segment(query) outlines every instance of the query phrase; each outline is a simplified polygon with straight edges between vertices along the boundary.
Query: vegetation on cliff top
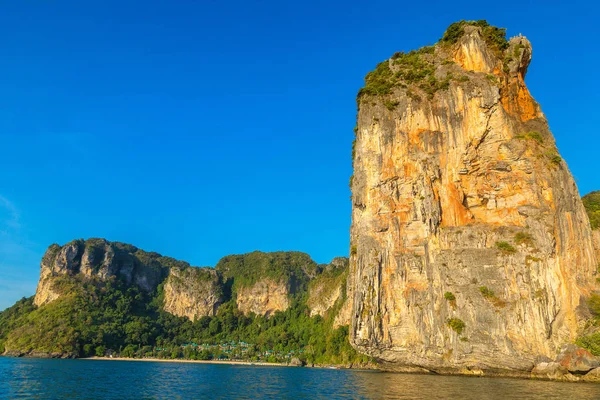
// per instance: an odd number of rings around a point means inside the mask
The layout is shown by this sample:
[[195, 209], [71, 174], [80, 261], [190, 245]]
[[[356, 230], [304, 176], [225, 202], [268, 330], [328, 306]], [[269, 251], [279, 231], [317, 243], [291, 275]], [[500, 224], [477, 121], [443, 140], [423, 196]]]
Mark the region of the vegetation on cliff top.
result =
[[600, 191], [595, 191], [586, 195], [582, 198], [584, 206], [586, 210], [589, 217], [592, 229], [600, 229]]
[[217, 263], [216, 269], [231, 286], [234, 293], [238, 287], [249, 287], [261, 280], [270, 279], [277, 283], [290, 284], [291, 293], [305, 292], [310, 278], [315, 276], [320, 271], [317, 263], [313, 261], [309, 255], [301, 252], [279, 252], [267, 253], [256, 251], [251, 253], [240, 255], [232, 255], [224, 257]]
[[456, 44], [465, 33], [465, 27], [470, 26], [474, 26], [480, 28], [484, 39], [485, 39], [488, 46], [497, 51], [501, 52], [508, 48], [509, 44], [506, 38], [506, 28], [499, 28], [491, 25], [485, 20], [470, 21], [462, 20], [451, 24], [448, 28], [439, 42], [443, 44]]
[[331, 265], [315, 278], [310, 281], [309, 286], [309, 295], [306, 301], [308, 306], [312, 309], [319, 303], [336, 293], [336, 292], [341, 294], [340, 299], [337, 300], [339, 304], [335, 304], [330, 313], [333, 315], [337, 315], [338, 311], [342, 307], [346, 297], [346, 283], [349, 271], [348, 259], [340, 261], [337, 265]]
[[[452, 74], [448, 74], [442, 79], [438, 79], [435, 74], [436, 68], [433, 56], [427, 56], [433, 54], [434, 47], [425, 47], [418, 50], [414, 50], [408, 53], [396, 52], [391, 59], [392, 68], [389, 59], [378, 64], [375, 70], [368, 73], [365, 78], [365, 86], [359, 90], [357, 97], [357, 103], [365, 96], [383, 96], [390, 95], [394, 87], [408, 88], [410, 84], [423, 91], [431, 98], [439, 90], [447, 90], [451, 80], [454, 78]], [[389, 110], [393, 110], [399, 103], [391, 99], [384, 98], [384, 104]], [[414, 94], [412, 97], [416, 98]]]
[[213, 268], [207, 267], [189, 267], [185, 268], [177, 269], [177, 273], [170, 274], [167, 280], [176, 287], [180, 287], [194, 283], [212, 282], [216, 285], [220, 285], [220, 277]]
[[[437, 91], [448, 89], [452, 80], [463, 81], [469, 79], [464, 75], [455, 77], [450, 71], [440, 77], [436, 72], [439, 66], [453, 64], [446, 52], [436, 53], [436, 46], [426, 46], [420, 49], [411, 51], [407, 53], [397, 52], [391, 58], [378, 64], [375, 69], [366, 75], [364, 87], [359, 90], [357, 97], [358, 104], [366, 96], [383, 97], [384, 106], [392, 111], [399, 103], [387, 97], [392, 94], [394, 87], [407, 89], [407, 95], [417, 101], [421, 97], [408, 87], [422, 91], [431, 99]], [[503, 58], [503, 52], [510, 46], [506, 38], [506, 29], [492, 26], [484, 20], [468, 21], [463, 20], [450, 25], [437, 45], [444, 47], [455, 44], [465, 33], [465, 27], [472, 26], [480, 28], [483, 38], [491, 49], [496, 52], [499, 58]]]

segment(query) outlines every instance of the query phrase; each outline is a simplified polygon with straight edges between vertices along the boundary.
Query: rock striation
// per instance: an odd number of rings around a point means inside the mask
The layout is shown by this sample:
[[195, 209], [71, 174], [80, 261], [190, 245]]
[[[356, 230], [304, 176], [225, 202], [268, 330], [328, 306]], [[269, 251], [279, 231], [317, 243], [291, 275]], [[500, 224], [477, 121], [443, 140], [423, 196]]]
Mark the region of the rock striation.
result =
[[164, 283], [163, 291], [164, 295], [164, 310], [174, 315], [186, 317], [193, 321], [205, 316], [212, 316], [216, 315], [217, 309], [224, 301], [224, 296], [223, 289], [220, 277], [214, 269], [206, 267], [204, 268], [188, 267], [186, 268], [171, 268], [168, 276]]
[[596, 260], [589, 223], [574, 180], [559, 155], [545, 116], [523, 82], [532, 56], [531, 43], [522, 35], [506, 41], [504, 31], [482, 21], [454, 23], [436, 45], [406, 54], [397, 53], [366, 76], [366, 86], [359, 92], [356, 137], [353, 149], [351, 252], [349, 290], [352, 301], [351, 343], [360, 351], [381, 360], [391, 368], [409, 368], [441, 372], [467, 370], [531, 371], [540, 355], [553, 359], [562, 344], [574, 341], [587, 312], [585, 300], [595, 287]]
[[279, 311], [284, 311], [288, 309], [290, 305], [290, 296], [289, 285], [285, 282], [268, 279], [263, 279], [249, 286], [240, 286], [237, 291], [236, 296], [236, 304], [238, 308], [243, 314], [248, 315], [252, 313], [258, 315], [268, 317]]

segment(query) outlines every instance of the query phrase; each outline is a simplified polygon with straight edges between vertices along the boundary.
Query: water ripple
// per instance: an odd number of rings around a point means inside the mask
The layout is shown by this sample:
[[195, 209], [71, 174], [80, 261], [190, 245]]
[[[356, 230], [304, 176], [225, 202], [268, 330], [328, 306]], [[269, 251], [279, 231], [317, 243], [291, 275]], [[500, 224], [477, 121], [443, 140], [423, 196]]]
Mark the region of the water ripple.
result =
[[57, 360], [18, 359], [0, 358], [0, 398], [21, 399], [205, 399], [446, 399], [545, 399], [600, 399], [600, 385], [577, 383], [578, 384], [506, 379], [429, 376], [356, 371], [248, 366], [122, 361]]

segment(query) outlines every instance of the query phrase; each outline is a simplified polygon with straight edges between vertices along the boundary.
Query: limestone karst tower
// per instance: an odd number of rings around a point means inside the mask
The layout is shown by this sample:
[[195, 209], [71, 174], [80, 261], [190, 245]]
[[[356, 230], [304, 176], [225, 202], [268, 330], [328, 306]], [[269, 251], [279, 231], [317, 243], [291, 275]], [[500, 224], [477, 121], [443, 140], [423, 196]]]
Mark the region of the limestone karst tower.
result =
[[485, 21], [463, 22], [452, 24], [438, 44], [405, 54], [397, 53], [368, 74], [358, 97], [359, 109], [353, 156], [350, 292], [353, 300], [351, 340], [359, 350], [395, 366], [437, 370], [464, 368], [530, 370], [537, 356], [554, 356], [559, 345], [574, 340], [586, 312], [585, 299], [595, 287], [596, 264], [590, 228], [575, 182], [559, 154], [543, 113], [523, 82], [532, 54], [530, 42], [522, 36], [506, 41], [504, 30], [489, 26]]

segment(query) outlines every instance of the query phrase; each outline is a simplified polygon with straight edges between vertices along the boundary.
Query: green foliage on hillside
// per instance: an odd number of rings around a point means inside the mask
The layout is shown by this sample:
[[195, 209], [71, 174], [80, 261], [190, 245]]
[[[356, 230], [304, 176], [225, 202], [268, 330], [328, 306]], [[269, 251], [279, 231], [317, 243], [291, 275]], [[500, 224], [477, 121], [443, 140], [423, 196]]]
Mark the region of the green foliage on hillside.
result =
[[220, 278], [214, 269], [209, 267], [205, 267], [201, 268], [197, 267], [186, 267], [188, 268], [175, 269], [176, 273], [171, 273], [167, 279], [175, 288], [183, 288], [190, 285], [195, 286], [203, 284], [206, 288], [206, 283], [213, 284], [215, 288], [221, 286]]
[[[592, 293], [587, 302], [588, 309], [592, 317], [587, 322], [587, 327], [591, 329], [592, 333], [578, 337], [575, 343], [579, 346], [588, 350], [593, 354], [600, 357], [600, 333], [599, 329], [600, 325], [600, 295], [596, 293]], [[591, 195], [598, 192], [590, 193]]]
[[[27, 310], [7, 316], [14, 327], [3, 335], [7, 349], [16, 349], [24, 351], [34, 350], [44, 352], [54, 352], [77, 356], [85, 356], [83, 348], [86, 344], [96, 346], [103, 345], [113, 348], [131, 343], [150, 344], [159, 330], [156, 320], [156, 309], [150, 304], [151, 298], [134, 286], [128, 288], [114, 280], [101, 284], [95, 281], [84, 281], [71, 277], [66, 276], [58, 278], [54, 287], [60, 287], [63, 294], [61, 298], [45, 306], [32, 310]], [[6, 311], [0, 315], [5, 317]]]
[[[215, 354], [205, 352], [202, 356], [196, 351], [184, 349], [183, 345], [189, 343], [247, 342], [252, 344], [249, 358], [269, 353], [269, 361], [284, 361], [284, 354], [296, 354], [308, 362], [325, 363], [347, 363], [368, 361], [365, 357], [357, 353], [349, 344], [347, 327], [333, 328], [334, 312], [326, 318], [311, 317], [306, 302], [306, 293], [296, 295], [289, 310], [276, 313], [268, 318], [253, 315], [245, 316], [236, 308], [235, 299], [220, 306], [216, 317], [204, 317], [194, 322], [162, 311], [162, 285], [151, 295], [134, 286], [128, 287], [115, 279], [104, 282], [76, 277], [66, 276], [57, 278], [53, 288], [61, 292], [63, 296], [49, 304], [36, 309], [31, 298], [22, 300], [0, 314], [0, 350], [34, 351], [61, 354], [73, 357], [102, 355], [111, 350], [127, 357], [144, 355], [171, 358], [214, 358]], [[303, 269], [314, 270], [318, 267], [308, 262], [300, 252], [286, 259], [293, 273], [300, 273]], [[345, 274], [335, 269], [325, 273], [331, 278]], [[232, 268], [232, 259], [225, 264]], [[343, 299], [335, 307], [340, 308]], [[242, 267], [234, 263], [237, 269]]]
[[589, 217], [592, 229], [600, 229], [600, 191], [596, 191], [588, 194], [582, 198], [584, 206], [586, 210]]
[[406, 53], [398, 52], [393, 55], [392, 58], [393, 65], [397, 66], [399, 70], [395, 74], [395, 78], [403, 81], [408, 84], [417, 83], [421, 82], [430, 77], [435, 71], [434, 64], [423, 54], [431, 54], [430, 47], [424, 47], [424, 48]]
[[16, 304], [0, 313], [0, 354], [4, 353], [4, 344], [8, 333], [23, 324], [19, 318], [32, 312], [36, 308], [33, 304], [33, 295], [32, 297], [19, 300]]
[[240, 255], [232, 255], [224, 257], [217, 263], [216, 270], [222, 274], [224, 280], [232, 283], [234, 293], [236, 288], [241, 287], [248, 287], [253, 285], [257, 282], [266, 278], [270, 279], [278, 283], [282, 282], [290, 284], [292, 293], [296, 293], [305, 292], [310, 278], [315, 276], [319, 271], [319, 266], [312, 260], [308, 254], [297, 252], [281, 252], [265, 253], [257, 251], [251, 253]]

